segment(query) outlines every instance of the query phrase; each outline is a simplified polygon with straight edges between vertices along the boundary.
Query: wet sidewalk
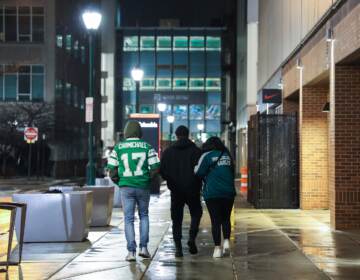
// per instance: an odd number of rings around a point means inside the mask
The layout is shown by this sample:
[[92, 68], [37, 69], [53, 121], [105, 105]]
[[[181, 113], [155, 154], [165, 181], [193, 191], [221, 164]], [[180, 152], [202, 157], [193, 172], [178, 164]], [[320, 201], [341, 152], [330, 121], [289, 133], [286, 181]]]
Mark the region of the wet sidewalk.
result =
[[[127, 252], [122, 220], [122, 214], [119, 210], [114, 213], [111, 228], [102, 228], [92, 229], [87, 242], [77, 243], [26, 244], [24, 250], [24, 260], [20, 268], [12, 267], [7, 278], [4, 274], [0, 274], [0, 279], [83, 279], [89, 280], [96, 279], [162, 279], [274, 279], [278, 280], [301, 279], [309, 280], [318, 279], [360, 279], [360, 236], [358, 232], [347, 233], [329, 231], [329, 211], [273, 210], [254, 210], [238, 197], [232, 221], [233, 225], [232, 248], [230, 256], [213, 260], [212, 255], [213, 248], [209, 215], [205, 210], [198, 239], [199, 255], [191, 256], [186, 249], [188, 227], [184, 227], [184, 257], [177, 260], [174, 256], [169, 208], [170, 200], [169, 193], [165, 192], [158, 198], [152, 196], [150, 212], [151, 228], [149, 249], [153, 256], [153, 260], [143, 260], [140, 256], [134, 264], [123, 261]], [[189, 225], [189, 215], [185, 214], [185, 225]]]

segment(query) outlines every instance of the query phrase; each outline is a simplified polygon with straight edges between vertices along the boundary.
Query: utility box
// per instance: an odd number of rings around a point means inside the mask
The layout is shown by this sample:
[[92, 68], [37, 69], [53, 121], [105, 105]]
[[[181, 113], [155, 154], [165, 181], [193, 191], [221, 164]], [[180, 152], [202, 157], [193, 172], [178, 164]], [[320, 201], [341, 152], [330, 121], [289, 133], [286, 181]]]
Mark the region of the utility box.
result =
[[283, 115], [265, 115], [257, 114], [251, 116], [248, 127], [248, 201], [257, 208], [288, 209], [295, 209], [299, 207], [299, 163], [297, 114]]

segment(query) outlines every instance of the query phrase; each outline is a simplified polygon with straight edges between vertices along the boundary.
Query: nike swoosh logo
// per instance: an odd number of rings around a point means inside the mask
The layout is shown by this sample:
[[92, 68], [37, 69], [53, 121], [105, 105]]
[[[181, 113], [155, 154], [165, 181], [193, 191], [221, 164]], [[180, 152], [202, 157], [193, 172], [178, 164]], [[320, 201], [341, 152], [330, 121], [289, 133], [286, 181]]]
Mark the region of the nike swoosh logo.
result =
[[272, 94], [274, 95], [265, 95], [264, 98], [265, 100], [269, 100], [277, 96], [275, 95], [277, 94]]

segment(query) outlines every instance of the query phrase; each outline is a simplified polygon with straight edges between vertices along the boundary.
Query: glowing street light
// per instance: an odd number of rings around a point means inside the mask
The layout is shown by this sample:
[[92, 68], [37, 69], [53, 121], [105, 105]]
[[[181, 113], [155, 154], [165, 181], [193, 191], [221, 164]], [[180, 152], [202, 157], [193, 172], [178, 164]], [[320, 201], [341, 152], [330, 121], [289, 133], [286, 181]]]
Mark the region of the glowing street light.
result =
[[172, 141], [173, 128], [173, 124], [175, 120], [175, 119], [174, 115], [168, 115], [167, 118], [168, 123], [169, 121], [170, 127], [170, 133], [169, 137], [170, 139], [168, 140]]
[[136, 111], [138, 114], [140, 110], [139, 101], [140, 97], [139, 96], [140, 87], [140, 83], [142, 80], [144, 76], [144, 72], [141, 68], [137, 67], [136, 67], [132, 69], [131, 72], [132, 79], [135, 81], [136, 85]]

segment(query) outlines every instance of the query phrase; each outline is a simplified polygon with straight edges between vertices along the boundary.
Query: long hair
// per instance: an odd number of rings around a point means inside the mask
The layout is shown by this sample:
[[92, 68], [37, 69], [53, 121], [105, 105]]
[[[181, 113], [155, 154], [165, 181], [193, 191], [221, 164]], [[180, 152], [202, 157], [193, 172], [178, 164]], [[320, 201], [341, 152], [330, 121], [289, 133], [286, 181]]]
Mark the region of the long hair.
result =
[[204, 143], [202, 147], [202, 151], [203, 153], [215, 150], [220, 151], [229, 156], [231, 160], [231, 167], [233, 171], [234, 172], [235, 172], [235, 168], [234, 161], [228, 149], [224, 144], [219, 137], [218, 137], [212, 136], [214, 137], [211, 137]]

